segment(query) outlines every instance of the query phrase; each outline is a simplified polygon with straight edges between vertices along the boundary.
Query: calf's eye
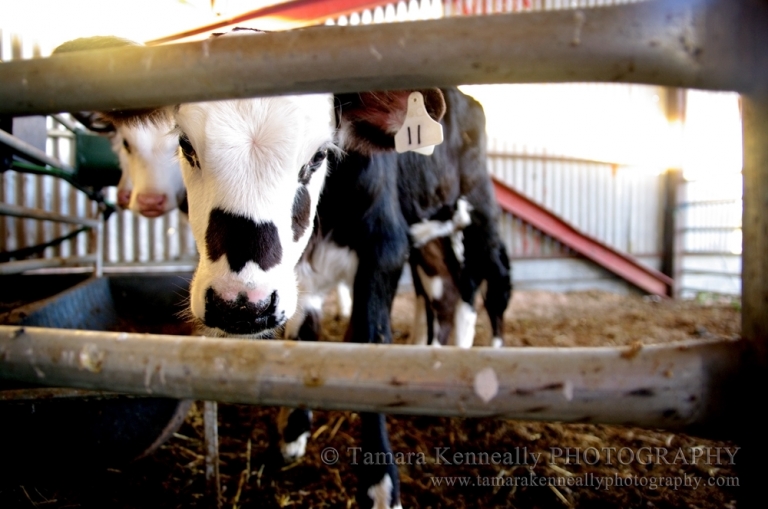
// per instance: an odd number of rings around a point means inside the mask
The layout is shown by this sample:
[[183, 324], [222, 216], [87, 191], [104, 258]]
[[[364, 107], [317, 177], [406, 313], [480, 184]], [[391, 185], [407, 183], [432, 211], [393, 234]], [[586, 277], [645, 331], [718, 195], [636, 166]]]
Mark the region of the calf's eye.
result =
[[321, 149], [315, 153], [309, 163], [308, 163], [302, 167], [299, 173], [299, 182], [305, 185], [307, 185], [313, 173], [320, 167], [327, 157], [328, 153], [328, 149]]
[[315, 171], [319, 167], [322, 162], [327, 158], [328, 151], [326, 148], [315, 153], [310, 163], [310, 166], [314, 167]]
[[182, 134], [179, 138], [179, 145], [181, 149], [183, 155], [190, 165], [194, 167], [201, 168], [197, 159], [196, 153], [189, 140], [186, 134]]

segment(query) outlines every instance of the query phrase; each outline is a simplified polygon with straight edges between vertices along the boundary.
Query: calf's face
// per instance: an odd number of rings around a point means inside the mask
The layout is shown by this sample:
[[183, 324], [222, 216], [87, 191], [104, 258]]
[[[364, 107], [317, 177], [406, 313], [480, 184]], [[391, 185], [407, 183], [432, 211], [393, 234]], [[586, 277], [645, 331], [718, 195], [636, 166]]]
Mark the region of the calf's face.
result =
[[118, 189], [118, 205], [148, 217], [158, 217], [178, 207], [185, 200], [185, 191], [178, 160], [178, 138], [173, 131], [173, 123], [169, 120], [159, 120], [155, 123], [125, 124], [117, 125], [113, 140], [113, 149], [117, 153], [123, 173]]
[[269, 335], [296, 311], [297, 299], [295, 268], [310, 238], [312, 221], [325, 177], [327, 151], [333, 149], [335, 122], [332, 95], [307, 95], [189, 104], [180, 105], [175, 113], [182, 174], [188, 197], [190, 222], [200, 255], [200, 261], [191, 286], [190, 309], [195, 321], [204, 326], [206, 335], [238, 335], [258, 337]]

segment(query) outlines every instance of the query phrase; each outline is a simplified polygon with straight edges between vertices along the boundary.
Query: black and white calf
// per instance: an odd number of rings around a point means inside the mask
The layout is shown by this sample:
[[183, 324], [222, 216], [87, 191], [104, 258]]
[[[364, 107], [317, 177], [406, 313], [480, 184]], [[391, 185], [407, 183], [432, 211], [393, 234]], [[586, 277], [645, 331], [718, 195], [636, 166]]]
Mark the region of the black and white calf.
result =
[[[501, 345], [503, 317], [511, 292], [509, 261], [497, 229], [499, 212], [486, 162], [485, 116], [480, 104], [456, 88], [442, 90], [446, 104], [446, 115], [442, 120], [444, 141], [429, 158], [416, 153], [366, 155], [350, 150], [340, 161], [332, 157], [333, 168], [318, 208], [318, 225], [315, 236], [298, 267], [302, 289], [301, 310], [307, 315], [305, 320], [299, 313], [292, 318], [287, 329], [287, 336], [311, 341], [318, 336], [322, 299], [339, 280], [367, 282], [359, 278], [358, 259], [374, 246], [382, 250], [381, 257], [386, 259], [394, 253], [403, 258], [403, 242], [409, 238], [410, 261], [415, 289], [420, 296], [413, 334], [416, 343], [426, 343], [428, 338], [436, 337], [444, 345], [453, 331], [457, 346], [468, 347], [473, 345], [476, 319], [474, 304], [477, 288], [486, 281], [485, 306], [491, 320], [495, 346]], [[353, 173], [358, 176], [354, 181], [345, 176]], [[434, 327], [433, 317], [437, 319], [438, 327]]]
[[[407, 224], [397, 210], [397, 174], [391, 165], [368, 165], [364, 161], [385, 161], [394, 154], [373, 158], [375, 152], [392, 148], [392, 136], [404, 121], [408, 91], [371, 94], [292, 96], [181, 105], [174, 111], [183, 159], [181, 166], [188, 194], [190, 223], [202, 257], [191, 286], [191, 314], [209, 335], [259, 337], [272, 337], [297, 309], [297, 277], [312, 276], [295, 269], [312, 237], [314, 253], [330, 245], [352, 249], [358, 258], [348, 339], [358, 342], [391, 342], [389, 315], [400, 272], [408, 254]], [[399, 481], [395, 464], [361, 466], [359, 473], [358, 501], [362, 507], [399, 507]], [[363, 452], [390, 453], [383, 415], [363, 413], [362, 418]], [[438, 119], [444, 110], [442, 94], [435, 90], [424, 92], [428, 107]], [[326, 178], [330, 158], [334, 167]], [[339, 148], [351, 153], [342, 157]]]
[[[475, 323], [474, 297], [481, 282], [486, 281], [487, 288], [485, 302], [497, 338], [501, 337], [502, 317], [511, 293], [509, 262], [496, 228], [498, 212], [485, 160], [485, 118], [480, 104], [456, 89], [444, 89], [446, 113], [442, 121], [445, 140], [430, 157], [412, 153], [367, 153], [351, 147], [341, 158], [336, 153], [329, 156], [330, 170], [318, 207], [314, 235], [297, 268], [302, 297], [300, 313], [295, 314], [287, 328], [288, 337], [314, 341], [319, 336], [321, 299], [340, 280], [352, 280], [354, 300], [347, 340], [369, 342], [391, 342], [390, 310], [404, 263], [410, 256], [415, 286], [430, 302], [429, 310], [440, 318], [442, 325], [438, 340], [443, 344], [455, 323], [460, 346], [472, 346]], [[282, 453], [302, 454], [308, 430], [294, 427], [283, 434]], [[367, 433], [363, 438], [364, 450], [390, 450], [384, 434]], [[388, 474], [396, 491], [396, 470], [391, 466], [368, 469], [371, 480]], [[383, 419], [379, 416], [364, 416], [371, 429], [383, 431]], [[298, 409], [291, 415], [297, 423], [309, 423], [309, 413]], [[358, 100], [355, 96], [340, 96], [341, 111], [350, 102]], [[455, 247], [457, 228], [463, 238]], [[435, 237], [423, 247], [415, 245]], [[425, 317], [423, 308], [416, 317]]]
[[[165, 111], [175, 124], [182, 156], [181, 167], [189, 204], [189, 220], [201, 257], [190, 289], [190, 314], [206, 335], [272, 338], [296, 310], [298, 298], [296, 267], [311, 238], [321, 191], [325, 182], [323, 222], [362, 217], [367, 211], [383, 220], [368, 226], [362, 220], [355, 226], [336, 232], [348, 236], [359, 258], [349, 338], [358, 342], [390, 342], [389, 314], [400, 271], [408, 255], [407, 224], [393, 213], [398, 205], [387, 199], [375, 199], [375, 211], [370, 207], [371, 199], [395, 196], [397, 175], [382, 166], [372, 171], [356, 160], [393, 147], [392, 137], [404, 121], [409, 91], [369, 94], [288, 96], [178, 105]], [[395, 464], [361, 466], [358, 495], [361, 507], [399, 507], [399, 481]], [[362, 413], [364, 452], [390, 452], [383, 415]], [[434, 90], [424, 91], [427, 108], [438, 119], [445, 110], [441, 92]], [[329, 157], [334, 161], [335, 169], [326, 181]], [[353, 152], [355, 158], [341, 158], [341, 149]]]
[[476, 314], [474, 310], [474, 291], [461, 293], [462, 275], [469, 271], [479, 277], [487, 277], [484, 302], [490, 321], [493, 335], [492, 346], [499, 347], [503, 345], [503, 315], [511, 296], [511, 282], [507, 284], [509, 276], [509, 263], [505, 247], [501, 245], [486, 252], [488, 266], [485, 276], [478, 272], [476, 266], [465, 268], [463, 233], [462, 228], [469, 222], [453, 219], [448, 221], [430, 220], [410, 227], [412, 238], [427, 238], [416, 243], [409, 259], [417, 298], [412, 336], [414, 344], [431, 344], [438, 346], [449, 344], [452, 338], [454, 344], [463, 348], [471, 347], [474, 341]]
[[[412, 153], [402, 154], [398, 161], [401, 178], [399, 191], [401, 207], [410, 227], [411, 235], [417, 248], [426, 239], [435, 236], [434, 229], [443, 235], [412, 255], [411, 267], [414, 273], [414, 284], [432, 304], [426, 306], [428, 327], [432, 311], [441, 323], [436, 337], [442, 342], [447, 341], [448, 329], [453, 324], [456, 346], [469, 347], [473, 342], [477, 315], [474, 306], [475, 296], [481, 283], [485, 280], [486, 288], [484, 303], [492, 325], [495, 346], [501, 346], [503, 330], [503, 315], [511, 295], [510, 267], [506, 251], [497, 229], [498, 218], [500, 213], [487, 169], [486, 152], [485, 117], [480, 103], [456, 89], [443, 89], [448, 111], [442, 121], [445, 139], [430, 159]], [[460, 298], [457, 305], [441, 303], [442, 298], [454, 302], [456, 289]], [[460, 232], [463, 242], [455, 241]], [[417, 311], [417, 320], [425, 314]], [[462, 217], [469, 212], [469, 222]]]
[[456, 318], [460, 316], [456, 311], [461, 299], [458, 286], [461, 271], [464, 261], [463, 229], [472, 222], [469, 213], [470, 207], [466, 199], [460, 197], [451, 217], [444, 220], [434, 218], [411, 225], [410, 233], [413, 244], [409, 261], [414, 289], [417, 297], [411, 334], [411, 342], [415, 344], [430, 344], [436, 346], [443, 346], [448, 344], [455, 329], [473, 335], [468, 338], [453, 334], [454, 344], [463, 347], [471, 346], [473, 342], [474, 330], [470, 330], [463, 324], [455, 324]]

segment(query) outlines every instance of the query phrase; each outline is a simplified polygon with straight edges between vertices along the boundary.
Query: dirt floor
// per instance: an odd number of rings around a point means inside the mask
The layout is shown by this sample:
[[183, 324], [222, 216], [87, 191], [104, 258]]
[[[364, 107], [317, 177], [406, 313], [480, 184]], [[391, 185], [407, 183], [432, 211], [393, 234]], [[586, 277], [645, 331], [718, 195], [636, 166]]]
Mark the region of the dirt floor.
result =
[[[738, 478], [731, 457], [736, 445], [662, 431], [603, 425], [544, 423], [501, 420], [390, 416], [388, 422], [394, 452], [413, 453], [399, 462], [403, 508], [558, 508], [562, 507], [595, 508], [733, 508]], [[315, 411], [314, 434], [304, 460], [285, 466], [269, 443], [277, 409], [221, 404], [218, 409], [224, 508], [312, 507], [355, 508], [355, 474], [350, 451], [357, 445], [359, 418], [355, 413]], [[706, 300], [679, 302], [620, 296], [595, 291], [561, 294], [517, 291], [506, 317], [506, 346], [572, 346], [649, 344], [689, 339], [736, 338], [740, 330], [740, 310], [737, 302]], [[210, 506], [205, 497], [202, 411], [195, 406], [176, 435], [151, 456], [127, 465], [75, 475], [53, 475], [54, 482], [36, 477], [0, 482], [0, 508], [41, 507], [185, 508]], [[395, 342], [408, 342], [414, 299], [405, 293], [397, 298], [393, 315]], [[326, 306], [325, 335], [332, 340], [342, 340], [344, 323], [336, 317], [336, 306], [332, 299]], [[486, 346], [491, 342], [488, 321], [481, 312], [476, 343]], [[321, 451], [330, 447], [342, 452], [342, 460], [330, 467], [321, 461]]]

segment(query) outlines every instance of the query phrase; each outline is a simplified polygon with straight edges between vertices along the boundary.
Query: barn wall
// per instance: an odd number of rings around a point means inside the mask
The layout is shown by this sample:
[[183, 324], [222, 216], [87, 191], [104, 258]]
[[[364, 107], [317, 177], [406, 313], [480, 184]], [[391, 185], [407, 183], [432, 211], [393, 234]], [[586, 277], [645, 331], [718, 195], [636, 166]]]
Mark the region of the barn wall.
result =
[[[490, 152], [489, 172], [532, 200], [562, 218], [584, 233], [633, 256], [658, 257], [660, 247], [662, 178], [658, 174], [645, 172], [630, 166], [571, 158], [510, 153]], [[569, 254], [564, 247], [514, 218], [504, 218], [503, 222], [507, 241], [515, 257], [548, 256]]]
[[743, 204], [740, 186], [728, 185], [728, 180], [740, 183], [740, 174], [730, 179], [719, 177], [686, 181], [682, 191], [684, 197], [679, 208], [679, 218], [680, 264], [678, 276], [679, 283], [678, 292], [681, 297], [689, 298], [704, 294], [714, 294], [730, 296], [741, 296], [741, 263], [742, 235], [741, 224]]
[[[629, 166], [571, 158], [496, 152], [491, 152], [489, 160], [489, 172], [538, 204], [559, 216], [584, 233], [616, 249], [630, 254], [649, 267], [658, 269], [661, 262], [661, 205], [662, 179], [659, 174], [645, 172]], [[500, 222], [501, 233], [514, 265], [513, 277], [517, 288], [546, 289], [564, 291], [593, 288], [622, 293], [636, 291], [613, 274], [580, 257], [554, 239], [547, 236], [508, 213], [503, 213]]]
[[687, 92], [687, 111], [683, 143], [685, 156], [682, 162], [685, 181], [680, 191], [677, 222], [679, 247], [678, 280], [678, 295], [688, 298], [713, 294], [734, 297], [741, 296], [741, 273], [743, 192], [741, 123], [739, 96], [734, 93], [691, 90]]

